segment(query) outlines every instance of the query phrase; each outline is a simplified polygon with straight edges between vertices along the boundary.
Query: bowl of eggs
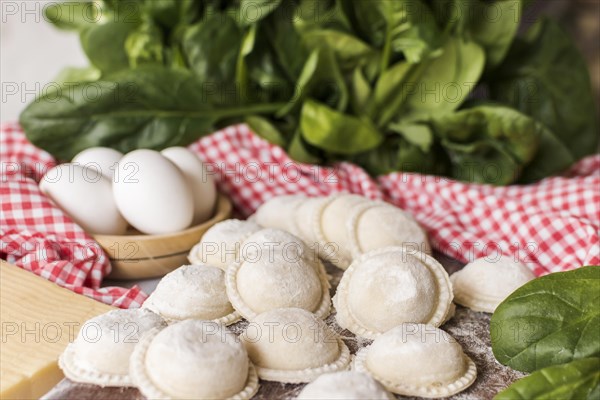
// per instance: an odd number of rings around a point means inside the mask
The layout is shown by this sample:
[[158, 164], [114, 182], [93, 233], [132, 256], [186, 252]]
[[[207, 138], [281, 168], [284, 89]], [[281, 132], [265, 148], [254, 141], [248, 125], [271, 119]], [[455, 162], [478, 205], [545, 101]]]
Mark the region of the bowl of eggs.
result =
[[47, 171], [40, 183], [40, 190], [96, 240], [107, 254], [113, 267], [109, 277], [115, 279], [140, 279], [161, 276], [185, 263], [187, 254], [212, 225], [229, 217], [232, 209], [230, 201], [217, 191], [213, 177], [205, 164], [191, 151], [183, 147], [171, 147], [160, 152], [147, 149], [135, 150], [125, 155], [113, 149], [100, 147], [83, 150], [69, 163], [61, 164]]

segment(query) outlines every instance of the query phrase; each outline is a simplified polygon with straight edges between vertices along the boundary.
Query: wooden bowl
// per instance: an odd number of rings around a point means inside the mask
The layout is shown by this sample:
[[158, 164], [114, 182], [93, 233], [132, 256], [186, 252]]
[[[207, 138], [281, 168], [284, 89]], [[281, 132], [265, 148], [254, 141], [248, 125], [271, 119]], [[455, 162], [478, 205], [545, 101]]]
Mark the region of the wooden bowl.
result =
[[191, 248], [198, 243], [205, 232], [213, 225], [228, 218], [231, 214], [232, 206], [230, 201], [223, 195], [219, 194], [215, 214], [210, 220], [182, 231], [168, 234], [150, 235], [144, 234], [134, 231], [125, 235], [92, 235], [108, 255], [112, 266], [112, 272], [107, 276], [112, 279], [142, 279], [162, 276], [184, 264], [188, 263], [187, 256]]

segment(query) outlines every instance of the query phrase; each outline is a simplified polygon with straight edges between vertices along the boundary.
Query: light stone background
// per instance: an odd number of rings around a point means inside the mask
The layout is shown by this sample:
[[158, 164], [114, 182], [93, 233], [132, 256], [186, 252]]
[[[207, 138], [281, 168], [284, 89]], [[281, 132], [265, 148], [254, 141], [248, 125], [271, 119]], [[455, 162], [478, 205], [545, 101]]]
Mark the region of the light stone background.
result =
[[88, 62], [79, 44], [78, 35], [72, 32], [57, 30], [42, 17], [42, 9], [53, 1], [47, 0], [0, 0], [0, 76], [2, 84], [1, 95], [0, 122], [16, 121], [23, 108], [35, 98], [36, 93], [55, 77], [64, 66], [87, 66]]

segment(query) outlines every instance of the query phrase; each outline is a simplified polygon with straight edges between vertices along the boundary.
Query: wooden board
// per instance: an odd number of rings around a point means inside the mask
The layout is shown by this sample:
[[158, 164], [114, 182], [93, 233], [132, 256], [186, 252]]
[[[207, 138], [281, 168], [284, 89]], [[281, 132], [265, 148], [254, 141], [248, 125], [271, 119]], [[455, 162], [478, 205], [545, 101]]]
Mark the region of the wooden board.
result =
[[[471, 311], [458, 305], [456, 315], [442, 327], [459, 341], [466, 352], [477, 365], [478, 377], [476, 381], [469, 389], [449, 398], [456, 400], [473, 400], [492, 399], [496, 393], [524, 375], [498, 363], [493, 356], [490, 343], [489, 328], [490, 315]], [[93, 385], [79, 384], [64, 379], [43, 398], [50, 400], [103, 400], [126, 399], [141, 400], [145, 398], [135, 388], [101, 388]], [[271, 382], [261, 381], [261, 387], [254, 399], [260, 400], [289, 399], [295, 398], [304, 385], [283, 384]], [[335, 322], [335, 318], [333, 314], [326, 319], [328, 324], [341, 335], [353, 354], [359, 349], [371, 343], [370, 340], [356, 338], [353, 334], [346, 330], [342, 330]], [[343, 271], [328, 265], [328, 272], [331, 276], [332, 294], [342, 275]], [[438, 255], [435, 256], [444, 266], [451, 273], [460, 268], [461, 264]], [[239, 334], [246, 326], [248, 322], [242, 321], [229, 327]], [[399, 400], [406, 398], [398, 396]]]
[[0, 370], [0, 399], [27, 399], [40, 397], [62, 379], [63, 375], [57, 365], [58, 357], [69, 342], [73, 340], [82, 324], [88, 319], [113, 309], [111, 307], [72, 292], [20, 268], [0, 260], [0, 317], [2, 328]]

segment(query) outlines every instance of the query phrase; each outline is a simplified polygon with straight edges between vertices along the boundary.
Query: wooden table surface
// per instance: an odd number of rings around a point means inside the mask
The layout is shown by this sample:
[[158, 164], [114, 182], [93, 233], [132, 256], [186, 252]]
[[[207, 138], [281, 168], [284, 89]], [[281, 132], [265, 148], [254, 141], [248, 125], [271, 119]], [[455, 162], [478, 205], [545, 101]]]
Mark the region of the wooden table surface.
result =
[[[449, 398], [457, 400], [477, 400], [492, 399], [494, 395], [514, 381], [522, 377], [522, 373], [513, 370], [498, 363], [493, 356], [490, 343], [489, 328], [490, 314], [475, 312], [457, 305], [456, 315], [441, 328], [448, 332], [460, 342], [466, 353], [474, 360], [479, 374], [476, 381], [469, 389]], [[145, 399], [136, 388], [103, 388], [93, 385], [75, 383], [64, 378], [60, 383], [42, 398], [50, 400], [110, 400], [131, 399], [140, 400]], [[295, 398], [304, 385], [300, 384], [284, 384], [273, 382], [261, 381], [261, 386], [254, 398], [258, 400], [291, 399]], [[334, 313], [328, 317], [326, 322], [341, 335], [353, 354], [359, 349], [371, 343], [370, 340], [357, 338], [349, 331], [341, 329], [335, 322]], [[332, 266], [328, 266], [327, 271], [331, 276], [332, 296], [343, 272]], [[461, 267], [460, 263], [436, 254], [436, 257], [450, 273]], [[242, 321], [229, 327], [239, 335], [248, 322]], [[399, 400], [407, 397], [398, 396]]]

